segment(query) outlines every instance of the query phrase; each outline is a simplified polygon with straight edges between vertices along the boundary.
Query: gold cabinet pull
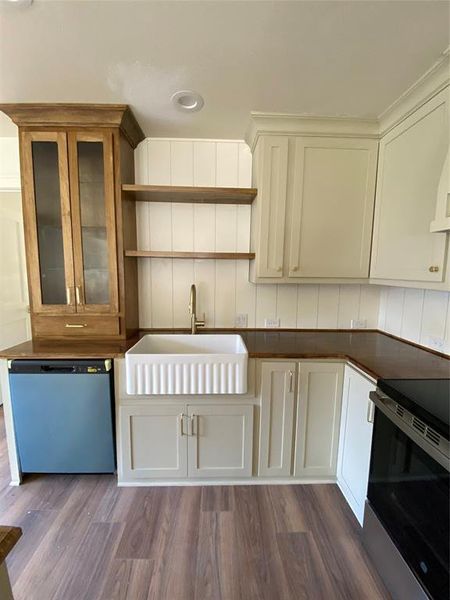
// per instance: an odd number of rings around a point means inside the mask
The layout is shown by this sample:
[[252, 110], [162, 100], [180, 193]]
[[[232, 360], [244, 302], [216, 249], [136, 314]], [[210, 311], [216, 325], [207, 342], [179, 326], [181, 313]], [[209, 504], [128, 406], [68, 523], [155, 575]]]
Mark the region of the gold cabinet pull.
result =
[[179, 416], [180, 428], [180, 435], [183, 436], [185, 435], [184, 430], [184, 418], [185, 416], [182, 412]]
[[[197, 435], [196, 431], [194, 429], [194, 425], [196, 418], [197, 415], [193, 414], [190, 416], [191, 430], [190, 435], [192, 436]], [[196, 427], [198, 433], [198, 426], [197, 428]]]
[[76, 286], [75, 289], [76, 297], [76, 301], [78, 305], [82, 305], [83, 303], [81, 297], [81, 288], [80, 286]]
[[298, 265], [293, 265], [295, 266], [292, 266], [291, 270], [294, 272], [298, 271], [299, 268]]
[[291, 369], [289, 372], [289, 392], [293, 392], [293, 372]]
[[66, 289], [66, 303], [67, 305], [71, 305], [72, 304], [71, 297], [71, 287], [67, 286]]
[[79, 324], [74, 324], [66, 323], [65, 326], [67, 328], [82, 328], [87, 327], [87, 323]]
[[437, 266], [430, 266], [429, 268], [429, 272], [434, 273], [439, 272], [439, 267]]

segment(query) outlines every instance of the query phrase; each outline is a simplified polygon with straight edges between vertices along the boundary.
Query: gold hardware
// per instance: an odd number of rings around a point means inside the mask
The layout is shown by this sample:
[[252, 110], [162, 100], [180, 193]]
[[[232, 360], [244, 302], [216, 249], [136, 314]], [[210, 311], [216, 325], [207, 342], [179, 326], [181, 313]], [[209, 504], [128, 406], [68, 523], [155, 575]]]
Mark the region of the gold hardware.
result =
[[72, 304], [71, 299], [71, 287], [67, 286], [66, 289], [66, 303], [67, 305], [71, 305]]
[[375, 405], [370, 399], [368, 402], [367, 416], [367, 420], [369, 423], [373, 423], [374, 421]]
[[[197, 415], [193, 414], [190, 417], [191, 428], [191, 432], [190, 435], [192, 436], [197, 435], [194, 430], [194, 426], [195, 420]], [[198, 432], [198, 428], [197, 426], [197, 430]]]
[[82, 305], [83, 304], [81, 298], [81, 290], [80, 286], [76, 286], [75, 288], [76, 296], [76, 301], [78, 305]]
[[67, 328], [82, 328], [87, 327], [87, 325], [86, 323], [82, 324], [72, 324], [66, 323], [65, 326]]
[[289, 392], [293, 392], [293, 372], [291, 369], [289, 372], [290, 381], [289, 386]]
[[298, 271], [298, 266], [296, 265], [294, 265], [291, 270], [294, 272]]
[[185, 416], [182, 412], [179, 416], [180, 426], [180, 435], [182, 436], [186, 435], [184, 433], [184, 416]]
[[434, 273], [438, 272], [439, 271], [439, 267], [437, 266], [430, 266], [429, 268], [429, 272]]
[[191, 315], [191, 334], [197, 334], [197, 327], [205, 327], [205, 317], [203, 313], [203, 320], [197, 319], [196, 310], [196, 287], [193, 283], [191, 286], [190, 293], [189, 311]]
[[112, 361], [111, 359], [107, 359], [104, 361], [105, 369], [108, 373], [111, 369], [112, 367]]
[[282, 266], [278, 266], [277, 268], [277, 272], [282, 272]]

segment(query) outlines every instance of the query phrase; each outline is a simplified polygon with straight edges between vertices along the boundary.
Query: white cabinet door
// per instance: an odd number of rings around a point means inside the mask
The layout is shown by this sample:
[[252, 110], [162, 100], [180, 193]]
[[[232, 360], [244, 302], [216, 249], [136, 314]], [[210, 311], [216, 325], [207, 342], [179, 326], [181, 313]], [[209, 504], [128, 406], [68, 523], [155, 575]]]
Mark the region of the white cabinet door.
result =
[[350, 367], [345, 367], [341, 420], [338, 466], [338, 485], [361, 525], [363, 524], [364, 507], [367, 490], [373, 425], [371, 421], [371, 416], [373, 409], [373, 405], [369, 398], [369, 392], [375, 390], [376, 385], [359, 373]]
[[373, 278], [427, 282], [438, 282], [443, 281], [447, 240], [445, 233], [430, 233], [430, 224], [435, 216], [438, 187], [448, 146], [446, 91], [444, 90], [385, 135], [380, 143], [371, 273]]
[[341, 402], [342, 396], [343, 365], [339, 363], [315, 362], [300, 362], [299, 368], [298, 405], [297, 419], [295, 473], [296, 477], [330, 477], [336, 474]]
[[258, 471], [260, 476], [291, 476], [293, 431], [294, 423], [294, 394], [296, 366], [295, 362], [263, 362], [261, 369], [261, 391], [259, 463]]
[[283, 264], [285, 225], [288, 159], [288, 137], [278, 136], [261, 137], [258, 142], [257, 155], [258, 155], [255, 182], [258, 188], [258, 194], [252, 209], [252, 219], [257, 221], [252, 226], [257, 240], [255, 249], [256, 253], [256, 277], [281, 278], [283, 275]]
[[191, 422], [188, 446], [188, 477], [201, 478], [247, 477], [252, 475], [253, 412], [253, 405], [237, 405], [233, 404], [221, 405], [188, 405], [188, 414]]
[[292, 210], [292, 222], [289, 255], [289, 277], [359, 278], [368, 277], [372, 229], [378, 142], [370, 139], [354, 139], [301, 137], [296, 139], [295, 148], [294, 192]]
[[120, 411], [120, 417], [123, 471], [122, 475], [123, 479], [183, 478], [187, 476], [187, 431], [188, 421], [187, 416], [183, 416], [186, 407], [183, 403], [171, 404], [121, 406]]

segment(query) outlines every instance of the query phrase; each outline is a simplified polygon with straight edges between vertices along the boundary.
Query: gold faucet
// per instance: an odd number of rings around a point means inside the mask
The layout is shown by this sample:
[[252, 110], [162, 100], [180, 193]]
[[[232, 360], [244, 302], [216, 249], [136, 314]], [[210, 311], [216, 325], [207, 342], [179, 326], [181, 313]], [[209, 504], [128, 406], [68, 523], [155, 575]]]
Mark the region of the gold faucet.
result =
[[198, 320], [196, 313], [196, 285], [192, 284], [190, 289], [190, 293], [189, 312], [191, 316], [191, 334], [197, 334], [197, 327], [205, 327], [205, 321], [203, 315], [203, 320]]

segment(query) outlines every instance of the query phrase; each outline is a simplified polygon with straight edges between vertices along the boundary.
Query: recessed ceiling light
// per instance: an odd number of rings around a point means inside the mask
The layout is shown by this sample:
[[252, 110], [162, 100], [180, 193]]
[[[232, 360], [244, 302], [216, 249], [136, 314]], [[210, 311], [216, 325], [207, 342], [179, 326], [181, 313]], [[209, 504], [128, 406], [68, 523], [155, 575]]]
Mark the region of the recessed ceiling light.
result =
[[182, 90], [174, 93], [171, 98], [172, 102], [178, 110], [185, 112], [196, 112], [202, 109], [204, 105], [204, 101], [201, 95], [195, 91], [189, 90]]

